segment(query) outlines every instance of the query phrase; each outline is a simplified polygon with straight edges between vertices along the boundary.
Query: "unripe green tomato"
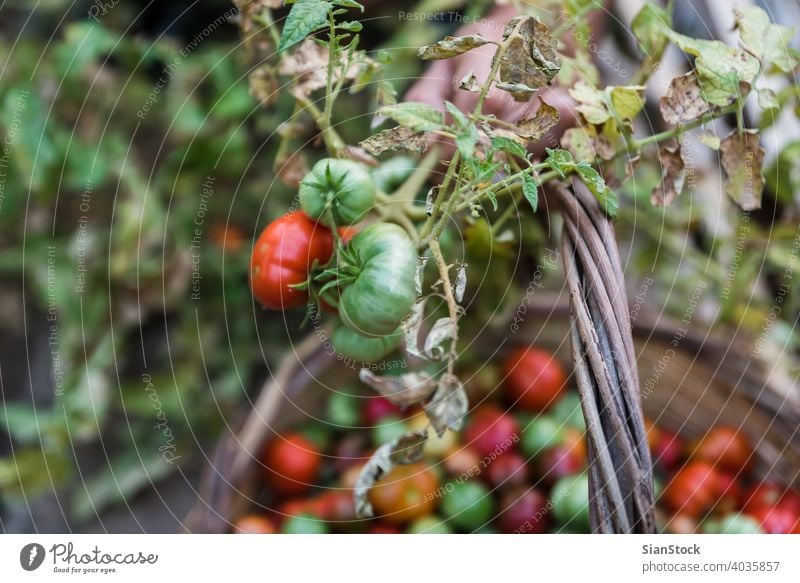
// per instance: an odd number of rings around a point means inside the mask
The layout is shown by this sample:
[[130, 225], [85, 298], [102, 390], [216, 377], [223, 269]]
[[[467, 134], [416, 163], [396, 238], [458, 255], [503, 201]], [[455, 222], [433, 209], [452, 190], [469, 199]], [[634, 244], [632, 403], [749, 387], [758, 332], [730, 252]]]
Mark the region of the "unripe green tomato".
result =
[[540, 415], [536, 417], [523, 429], [521, 441], [521, 448], [524, 453], [529, 456], [537, 456], [547, 449], [563, 443], [564, 439], [564, 425], [559, 421], [548, 415]]
[[452, 534], [452, 529], [442, 519], [436, 516], [424, 516], [417, 519], [408, 526], [407, 533], [412, 534]]
[[372, 178], [362, 165], [349, 160], [326, 158], [316, 163], [309, 173], [302, 180], [299, 187], [299, 197], [301, 208], [306, 215], [330, 227], [350, 225], [361, 221], [374, 205], [375, 197], [375, 188]]
[[358, 258], [360, 271], [354, 280], [346, 285], [340, 296], [339, 315], [347, 327], [365, 336], [385, 336], [393, 333], [409, 314], [416, 300], [415, 277], [417, 258], [416, 248], [404, 230], [396, 224], [377, 223], [369, 226], [355, 236], [348, 245], [348, 253]]
[[400, 330], [388, 335], [371, 337], [365, 336], [343, 325], [339, 325], [332, 333], [331, 339], [334, 349], [346, 357], [360, 362], [371, 363], [378, 362], [395, 350], [404, 336]]
[[568, 393], [554, 404], [549, 413], [552, 417], [568, 426], [576, 428], [583, 431], [585, 430], [585, 420], [584, 420], [579, 397], [576, 393]]
[[441, 512], [450, 523], [466, 531], [474, 531], [484, 526], [492, 517], [494, 506], [491, 494], [487, 488], [479, 482], [466, 481], [461, 483], [455, 482], [445, 486], [445, 493], [441, 505]]
[[706, 521], [703, 525], [703, 531], [708, 534], [763, 534], [764, 532], [760, 526], [759, 522], [753, 518], [744, 514], [734, 513], [717, 520], [712, 520]]
[[329, 531], [326, 523], [322, 520], [310, 514], [300, 514], [296, 516], [290, 516], [286, 518], [280, 531], [284, 534], [327, 534]]
[[336, 428], [349, 428], [356, 427], [360, 424], [361, 418], [360, 412], [361, 408], [360, 399], [356, 396], [348, 393], [335, 391], [331, 394], [328, 400], [327, 407], [327, 421]]
[[387, 415], [375, 424], [372, 430], [373, 443], [377, 446], [376, 447], [392, 441], [398, 438], [408, 431], [408, 427], [404, 421], [395, 415]]
[[386, 193], [392, 193], [407, 180], [417, 166], [417, 162], [412, 157], [400, 155], [389, 159], [381, 164], [377, 167], [371, 170], [371, 175], [376, 186], [382, 191]]
[[589, 513], [589, 487], [588, 474], [582, 473], [562, 478], [553, 486], [550, 496], [553, 509], [553, 514], [560, 525], [564, 526], [572, 532], [589, 532], [590, 528]]

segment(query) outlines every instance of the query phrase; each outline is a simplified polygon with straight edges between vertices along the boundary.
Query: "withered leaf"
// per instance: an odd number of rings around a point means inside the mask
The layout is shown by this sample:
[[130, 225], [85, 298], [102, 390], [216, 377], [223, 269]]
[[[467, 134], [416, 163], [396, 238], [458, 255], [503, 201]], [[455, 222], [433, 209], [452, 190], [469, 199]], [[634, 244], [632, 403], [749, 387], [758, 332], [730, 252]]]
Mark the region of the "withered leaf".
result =
[[715, 150], [719, 150], [721, 144], [721, 140], [717, 135], [712, 132], [708, 130], [703, 130], [698, 136], [698, 140], [703, 144], [710, 148]]
[[413, 463], [422, 458], [424, 444], [427, 437], [427, 432], [412, 432], [406, 433], [389, 443], [381, 445], [363, 467], [356, 481], [354, 488], [354, 501], [356, 516], [360, 518], [372, 517], [374, 513], [371, 505], [368, 500], [368, 491], [396, 465]]
[[424, 132], [418, 132], [406, 126], [396, 126], [396, 127], [384, 130], [360, 142], [360, 144], [366, 151], [375, 156], [379, 155], [389, 150], [394, 151], [402, 150], [420, 153], [424, 152], [427, 148], [427, 143]]
[[693, 71], [672, 80], [666, 94], [661, 98], [659, 103], [662, 116], [667, 123], [676, 124], [690, 122], [700, 117], [710, 110], [710, 105], [703, 97], [703, 93], [697, 76]]
[[456, 37], [448, 36], [432, 45], [421, 47], [418, 51], [417, 56], [423, 60], [437, 60], [450, 58], [461, 54], [484, 45], [490, 42], [478, 34], [471, 34]]
[[251, 72], [249, 76], [249, 90], [251, 95], [260, 102], [262, 106], [267, 106], [276, 102], [279, 95], [278, 84], [274, 69], [268, 65], [262, 65]]
[[459, 88], [466, 91], [471, 92], [480, 92], [480, 86], [474, 71], [470, 71], [468, 74], [463, 77], [459, 83]]
[[460, 303], [463, 299], [464, 293], [466, 289], [467, 281], [466, 265], [463, 264], [458, 268], [456, 281], [454, 287], [454, 293], [456, 301]]
[[403, 408], [417, 403], [430, 397], [436, 387], [436, 381], [428, 374], [424, 372], [407, 373], [400, 376], [379, 376], [367, 368], [362, 368], [359, 372], [359, 380], [390, 401], [394, 404]]
[[434, 324], [429, 333], [425, 341], [424, 348], [424, 352], [427, 357], [434, 360], [439, 360], [444, 357], [447, 351], [443, 345], [453, 337], [453, 328], [452, 323], [449, 317], [444, 317], [438, 319]]
[[[327, 83], [327, 69], [329, 52], [328, 48], [316, 42], [312, 38], [307, 38], [280, 61], [279, 74], [292, 78], [294, 83], [293, 92], [307, 98], [313, 91], [324, 88]], [[352, 81], [359, 75], [360, 65], [354, 62], [345, 73], [345, 80]], [[335, 82], [338, 78], [338, 74], [335, 75]]]
[[762, 167], [765, 151], [760, 146], [758, 135], [754, 130], [746, 130], [741, 133], [735, 128], [721, 143], [720, 148], [722, 155], [722, 165], [728, 176], [726, 184], [726, 193], [744, 210], [751, 210], [760, 208], [764, 184], [762, 173]]
[[654, 188], [651, 195], [651, 203], [655, 206], [663, 207], [668, 206], [681, 194], [685, 179], [685, 166], [680, 147], [670, 147], [666, 146], [661, 148], [659, 152], [662, 174], [662, 178], [661, 183]]
[[552, 128], [559, 122], [560, 116], [558, 110], [554, 107], [548, 104], [538, 96], [539, 106], [533, 116], [529, 118], [525, 118], [517, 122], [515, 132], [519, 135], [532, 141], [538, 141]]
[[468, 398], [461, 382], [455, 375], [445, 374], [439, 379], [439, 384], [429, 403], [425, 404], [425, 412], [435, 431], [440, 436], [448, 429], [455, 431], [460, 431], [468, 410]]
[[506, 52], [501, 57], [498, 88], [508, 91], [518, 101], [528, 101], [534, 91], [548, 85], [560, 69], [560, 62], [557, 51], [557, 42], [553, 37], [549, 28], [534, 16], [520, 16], [511, 20], [504, 30], [503, 37], [507, 44]]
[[407, 319], [402, 323], [405, 341], [405, 349], [408, 354], [415, 357], [425, 359], [426, 357], [419, 348], [419, 336], [420, 328], [424, 318], [424, 314], [427, 298], [423, 298], [416, 303]]
[[305, 156], [301, 153], [293, 153], [287, 157], [281, 158], [276, 158], [273, 167], [276, 174], [283, 184], [291, 188], [298, 188], [302, 179], [309, 173], [309, 168]]
[[571, 128], [565, 131], [560, 141], [561, 147], [572, 153], [573, 157], [577, 160], [584, 160], [591, 163], [595, 162], [596, 156], [594, 141], [597, 135], [594, 126], [581, 127]]

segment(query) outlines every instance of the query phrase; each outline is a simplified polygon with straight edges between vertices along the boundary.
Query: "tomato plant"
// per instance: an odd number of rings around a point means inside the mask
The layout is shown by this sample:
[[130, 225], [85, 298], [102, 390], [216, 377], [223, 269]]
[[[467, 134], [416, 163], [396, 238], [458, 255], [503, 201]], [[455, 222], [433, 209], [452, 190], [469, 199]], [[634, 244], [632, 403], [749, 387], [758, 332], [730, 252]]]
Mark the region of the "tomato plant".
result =
[[555, 404], [565, 389], [567, 378], [566, 372], [561, 364], [556, 360], [555, 356], [543, 350], [534, 348], [520, 347], [511, 352], [506, 358], [504, 362], [505, 387], [508, 400], [524, 409], [536, 412], [544, 411]]
[[250, 264], [250, 282], [254, 297], [265, 307], [276, 310], [281, 310], [303, 306], [308, 302], [308, 292], [294, 287], [308, 280], [311, 267], [315, 262], [326, 263], [333, 253], [333, 237], [330, 230], [316, 224], [300, 211], [287, 214], [274, 221], [261, 233], [254, 246]]
[[373, 206], [375, 197], [375, 188], [372, 178], [363, 166], [350, 160], [326, 158], [317, 162], [310, 172], [301, 181], [298, 195], [303, 212], [311, 218], [331, 227], [354, 224], [362, 220]]

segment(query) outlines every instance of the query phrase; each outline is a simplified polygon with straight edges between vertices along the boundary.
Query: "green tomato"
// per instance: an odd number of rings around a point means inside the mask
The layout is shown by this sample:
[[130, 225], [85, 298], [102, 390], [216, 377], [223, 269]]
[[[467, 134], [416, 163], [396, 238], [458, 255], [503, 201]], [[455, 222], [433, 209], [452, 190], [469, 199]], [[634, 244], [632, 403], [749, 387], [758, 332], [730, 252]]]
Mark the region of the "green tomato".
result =
[[327, 421], [336, 428], [350, 428], [358, 426], [361, 420], [361, 416], [360, 411], [361, 407], [359, 397], [348, 393], [336, 391], [332, 393], [328, 399], [327, 408]]
[[323, 424], [310, 422], [301, 426], [298, 430], [303, 436], [311, 442], [321, 451], [325, 451], [329, 449], [331, 442], [330, 428]]
[[459, 483], [455, 482], [445, 486], [445, 493], [441, 505], [441, 511], [450, 523], [466, 531], [475, 531], [484, 526], [491, 518], [494, 508], [493, 500], [488, 489], [478, 482], [465, 482]]
[[299, 187], [299, 197], [301, 208], [306, 215], [330, 227], [354, 224], [360, 221], [374, 205], [375, 197], [375, 188], [372, 179], [364, 167], [357, 163], [349, 160], [326, 158], [317, 162], [309, 173], [302, 180]]
[[298, 514], [300, 515], [287, 517], [282, 526], [281, 531], [284, 534], [327, 534], [329, 531], [325, 522], [318, 518], [310, 514]]
[[331, 339], [334, 347], [337, 351], [346, 357], [360, 362], [371, 363], [378, 362], [396, 349], [403, 337], [402, 331], [398, 330], [389, 335], [372, 337], [365, 336], [343, 325], [341, 325], [334, 329]]
[[589, 487], [588, 474], [582, 473], [561, 478], [553, 487], [550, 495], [553, 508], [553, 514], [559, 524], [574, 532], [589, 532], [590, 528], [589, 513]]
[[393, 334], [410, 312], [416, 299], [415, 280], [417, 257], [416, 248], [404, 230], [395, 224], [379, 223], [369, 226], [355, 236], [348, 245], [347, 253], [358, 265], [350, 266], [358, 272], [354, 280], [347, 284], [340, 297], [339, 314], [346, 326], [362, 335], [379, 337]]
[[377, 447], [398, 438], [408, 431], [407, 425], [397, 415], [387, 415], [375, 424], [372, 431], [373, 442]]
[[410, 524], [406, 532], [409, 534], [452, 534], [452, 529], [441, 518], [434, 516], [424, 516], [417, 519]]
[[559, 421], [548, 415], [538, 415], [523, 429], [521, 441], [521, 448], [525, 454], [532, 457], [540, 455], [544, 450], [562, 443], [564, 439], [563, 424]]
[[758, 521], [751, 517], [743, 514], [734, 513], [717, 520], [709, 520], [703, 524], [703, 531], [708, 534], [764, 534]]
[[569, 392], [555, 404], [549, 412], [552, 417], [566, 425], [584, 431], [585, 429], [585, 422], [582, 411], [579, 396], [575, 393]]
[[393, 192], [407, 180], [417, 166], [417, 162], [412, 158], [408, 156], [395, 156], [371, 170], [371, 174], [376, 186], [385, 193], [389, 193]]

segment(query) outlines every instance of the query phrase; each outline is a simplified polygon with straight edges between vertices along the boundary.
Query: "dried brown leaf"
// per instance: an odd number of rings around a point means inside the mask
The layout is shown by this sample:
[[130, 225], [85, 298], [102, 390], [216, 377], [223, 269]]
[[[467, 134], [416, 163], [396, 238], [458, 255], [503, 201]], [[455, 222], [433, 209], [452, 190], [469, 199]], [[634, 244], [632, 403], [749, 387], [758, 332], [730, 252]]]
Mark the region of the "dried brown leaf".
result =
[[538, 141], [552, 128], [558, 124], [560, 117], [558, 110], [554, 107], [548, 104], [538, 96], [539, 106], [532, 117], [520, 120], [516, 125], [516, 133], [521, 136], [532, 141]]
[[362, 368], [359, 373], [359, 380], [396, 405], [404, 408], [429, 398], [436, 388], [436, 382], [429, 374], [422, 372], [407, 373], [400, 376], [379, 376], [367, 368]]
[[480, 85], [474, 72], [475, 71], [471, 71], [463, 77], [459, 83], [459, 88], [466, 91], [471, 92], [480, 92]]
[[249, 86], [250, 94], [261, 103], [262, 106], [268, 106], [276, 102], [279, 95], [278, 84], [274, 69], [268, 65], [263, 65], [252, 71], [249, 76]]
[[685, 177], [685, 166], [680, 147], [671, 147], [665, 146], [660, 149], [659, 154], [662, 172], [662, 178], [661, 183], [654, 188], [651, 195], [651, 203], [655, 206], [669, 206], [681, 193], [683, 188]]
[[507, 91], [518, 101], [528, 101], [535, 90], [549, 85], [560, 69], [560, 62], [557, 51], [557, 43], [547, 26], [533, 16], [520, 16], [511, 20], [504, 30], [503, 37], [507, 44], [507, 48], [501, 59], [499, 70], [500, 83], [496, 87]]
[[401, 150], [422, 153], [427, 149], [427, 142], [424, 132], [417, 132], [412, 129], [405, 126], [399, 126], [384, 130], [359, 143], [366, 151], [375, 156], [379, 155], [389, 150], [394, 151]]
[[698, 79], [694, 71], [685, 75], [675, 78], [671, 82], [666, 95], [661, 98], [659, 103], [662, 116], [667, 123], [676, 124], [689, 122], [698, 118], [710, 110], [711, 106], [702, 96], [702, 90]]
[[760, 208], [764, 184], [762, 173], [762, 167], [765, 151], [760, 146], [758, 134], [753, 130], [746, 130], [740, 133], [736, 128], [720, 143], [720, 150], [722, 154], [722, 165], [728, 176], [726, 184], [726, 193], [744, 210], [751, 210]]
[[432, 45], [421, 47], [418, 51], [417, 56], [423, 60], [434, 60], [447, 59], [461, 54], [484, 45], [490, 42], [478, 34], [471, 34], [456, 37], [448, 36]]
[[461, 382], [455, 375], [445, 374], [439, 379], [439, 383], [429, 403], [425, 404], [425, 412], [437, 435], [441, 436], [445, 430], [460, 431], [468, 410], [468, 398]]
[[[329, 52], [328, 48], [316, 42], [312, 38], [307, 38], [280, 61], [279, 74], [293, 79], [294, 83], [293, 91], [303, 97], [307, 97], [316, 90], [324, 88], [327, 83], [327, 69]], [[353, 81], [359, 74], [359, 65], [355, 62], [347, 71], [345, 77], [347, 81]], [[334, 81], [338, 80], [338, 76]]]

